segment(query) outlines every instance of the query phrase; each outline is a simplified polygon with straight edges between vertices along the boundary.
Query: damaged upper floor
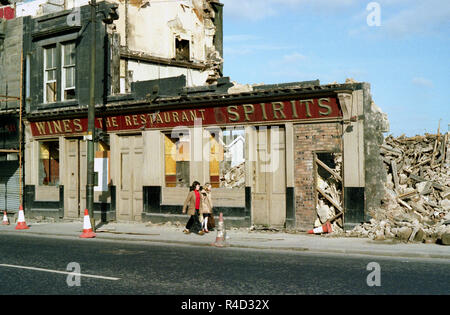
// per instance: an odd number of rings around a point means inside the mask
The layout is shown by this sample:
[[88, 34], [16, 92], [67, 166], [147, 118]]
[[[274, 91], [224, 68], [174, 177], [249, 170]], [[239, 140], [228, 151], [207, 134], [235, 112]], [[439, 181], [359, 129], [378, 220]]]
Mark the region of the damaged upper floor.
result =
[[[109, 75], [118, 75], [111, 80], [119, 85], [112, 88], [112, 94], [124, 94], [130, 92], [132, 82], [172, 77], [183, 75], [187, 77], [189, 86], [198, 86], [215, 83], [222, 76], [223, 58], [222, 4], [218, 1], [204, 0], [181, 1], [137, 0], [110, 0], [97, 2], [97, 18], [103, 30], [97, 32], [97, 40], [102, 44], [103, 33], [107, 34], [109, 40], [114, 39], [114, 51], [110, 53], [112, 61], [110, 66], [114, 68]], [[28, 46], [45, 46], [46, 42], [59, 42], [63, 35], [78, 32], [75, 46], [76, 52], [82, 50], [80, 37], [89, 36], [90, 9], [89, 0], [37, 0], [12, 2], [3, 0], [0, 11], [8, 13], [7, 21], [12, 17], [30, 20], [29, 27], [24, 28], [24, 36], [31, 32], [31, 37], [25, 38], [33, 43]], [[35, 47], [31, 47], [30, 53], [43, 53]], [[114, 10], [113, 19], [110, 13], [104, 11], [106, 7]], [[111, 46], [104, 49], [113, 49]]]

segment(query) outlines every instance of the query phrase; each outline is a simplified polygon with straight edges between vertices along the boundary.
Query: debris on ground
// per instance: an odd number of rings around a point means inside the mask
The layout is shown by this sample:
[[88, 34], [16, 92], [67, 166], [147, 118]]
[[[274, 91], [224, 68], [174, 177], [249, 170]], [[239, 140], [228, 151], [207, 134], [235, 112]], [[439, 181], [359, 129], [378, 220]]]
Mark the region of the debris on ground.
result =
[[315, 228], [319, 227], [329, 221], [333, 232], [338, 233], [343, 232], [343, 225], [342, 216], [343, 212], [342, 197], [342, 179], [341, 175], [342, 165], [342, 154], [334, 153], [318, 153], [315, 161], [317, 165], [317, 184], [316, 189], [318, 193], [318, 202], [316, 206], [317, 218], [314, 225]]
[[447, 243], [450, 231], [450, 149], [449, 133], [440, 134], [438, 129], [438, 134], [427, 134], [423, 136], [407, 137], [403, 135], [397, 138], [390, 136], [386, 138], [380, 149], [383, 161], [388, 174], [385, 186], [385, 192], [381, 207], [369, 213], [372, 218], [369, 222], [356, 226], [352, 231], [347, 231], [345, 235], [365, 237], [376, 240], [382, 240], [390, 238], [395, 238], [406, 242]]

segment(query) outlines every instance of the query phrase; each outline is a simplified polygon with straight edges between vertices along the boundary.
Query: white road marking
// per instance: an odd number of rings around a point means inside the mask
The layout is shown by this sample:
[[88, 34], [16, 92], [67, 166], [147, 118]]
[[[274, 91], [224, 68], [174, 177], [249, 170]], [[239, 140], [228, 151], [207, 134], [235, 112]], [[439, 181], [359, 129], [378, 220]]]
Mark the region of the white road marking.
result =
[[108, 280], [112, 280], [117, 281], [115, 280], [120, 280], [120, 278], [111, 277], [107, 277], [103, 276], [86, 274], [76, 273], [72, 272], [55, 270], [40, 268], [24, 266], [13, 265], [7, 264], [0, 264], [0, 267], [10, 267], [15, 268], [32, 270], [39, 271], [55, 273], [64, 274], [70, 274], [70, 275], [86, 277], [102, 279]]

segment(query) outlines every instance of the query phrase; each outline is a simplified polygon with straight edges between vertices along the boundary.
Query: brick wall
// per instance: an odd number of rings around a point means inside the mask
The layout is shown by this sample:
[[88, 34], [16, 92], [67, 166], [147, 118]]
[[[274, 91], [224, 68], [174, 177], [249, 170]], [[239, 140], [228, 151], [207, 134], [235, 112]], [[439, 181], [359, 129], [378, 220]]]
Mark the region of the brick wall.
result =
[[316, 217], [316, 202], [315, 179], [314, 152], [342, 152], [341, 124], [337, 123], [317, 123], [315, 124], [302, 124], [294, 125], [294, 139], [295, 143], [294, 148], [295, 178], [295, 197], [296, 227], [301, 230], [307, 230], [312, 228]]

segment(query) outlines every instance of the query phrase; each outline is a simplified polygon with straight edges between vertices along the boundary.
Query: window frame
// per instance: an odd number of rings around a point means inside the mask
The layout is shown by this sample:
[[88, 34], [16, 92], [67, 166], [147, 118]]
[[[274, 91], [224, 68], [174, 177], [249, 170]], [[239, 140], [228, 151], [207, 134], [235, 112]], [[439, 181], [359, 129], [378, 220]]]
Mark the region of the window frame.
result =
[[[58, 187], [60, 184], [60, 171], [61, 173], [60, 165], [61, 167], [60, 160], [60, 144], [59, 139], [44, 139], [38, 141], [38, 149], [39, 154], [38, 161], [39, 165], [37, 169], [38, 175], [38, 186], [45, 187]], [[45, 165], [41, 165], [42, 161], [43, 161], [42, 156], [42, 145], [45, 143], [56, 143], [56, 146], [49, 146], [48, 151], [48, 179], [47, 184], [44, 184], [46, 176], [41, 180], [41, 168], [42, 166], [45, 175], [47, 175], [45, 171]], [[52, 174], [55, 174], [54, 169], [52, 166], [52, 160], [57, 160], [52, 157], [52, 152], [55, 147], [57, 147], [58, 157], [57, 161], [58, 165], [57, 166], [58, 170], [57, 172], [58, 176], [57, 176], [56, 180], [52, 181]]]
[[[222, 164], [230, 163], [230, 169], [235, 168], [242, 164], [247, 162], [245, 148], [247, 139], [246, 138], [246, 134], [245, 127], [238, 125], [239, 126], [225, 127], [204, 128], [209, 132], [208, 143], [209, 141], [209, 180], [214, 188], [235, 189], [241, 189], [238, 187], [227, 187], [222, 185], [222, 173], [224, 170]], [[226, 152], [230, 145], [236, 141], [240, 137], [242, 137], [244, 141], [242, 151], [242, 162], [233, 166], [231, 164], [233, 160], [228, 158]], [[218, 169], [218, 183], [216, 179], [217, 175], [212, 175], [212, 169], [215, 162]], [[218, 145], [222, 147], [217, 151], [212, 152], [211, 144], [214, 142]], [[217, 160], [213, 157], [219, 158]], [[245, 163], [244, 168], [245, 170]]]
[[[61, 44], [61, 101], [69, 101], [74, 99], [75, 98], [76, 88], [76, 42], [74, 41], [70, 41]], [[73, 50], [75, 55], [73, 59], [74, 59], [73, 64], [65, 64], [66, 52], [67, 47], [73, 45]], [[68, 69], [73, 69], [73, 86], [66, 86], [67, 82], [66, 81], [66, 74]], [[69, 90], [74, 90], [74, 98], [67, 98], [65, 94], [64, 93]]]
[[[43, 49], [43, 104], [49, 104], [61, 102], [73, 101], [76, 97], [77, 81], [76, 83], [77, 73], [76, 63], [77, 55], [77, 46], [75, 40], [67, 40], [69, 41], [60, 42], [47, 45], [42, 47]], [[66, 60], [65, 51], [68, 47], [73, 45], [73, 51], [74, 55], [72, 63], [65, 64]], [[73, 69], [74, 74], [73, 77], [73, 86], [66, 86], [66, 74], [69, 69]], [[55, 84], [54, 91], [55, 95], [53, 100], [48, 100], [47, 85], [50, 84]], [[53, 51], [52, 58], [53, 67], [47, 69], [47, 59], [49, 51]], [[72, 98], [67, 98], [66, 91], [74, 90]], [[54, 79], [49, 80], [49, 73], [54, 70]]]
[[[190, 183], [189, 182], [191, 162], [190, 154], [191, 146], [190, 130], [187, 129], [182, 132], [183, 136], [178, 138], [169, 132], [163, 133], [164, 137], [164, 154], [163, 152], [164, 160], [164, 187], [168, 188], [179, 187], [189, 187]], [[178, 184], [180, 180], [177, 176], [177, 172], [175, 172], [175, 177], [175, 182], [167, 182], [168, 176], [174, 176], [171, 174], [167, 175], [167, 157], [170, 156], [175, 163], [175, 168], [177, 168], [177, 164], [180, 163], [188, 164], [188, 174], [187, 178], [184, 178], [185, 182], [184, 185], [179, 186]], [[173, 144], [172, 148], [173, 152], [166, 152], [167, 147], [166, 145], [166, 141], [171, 141]], [[182, 152], [179, 151], [182, 149]]]
[[[57, 46], [58, 45], [55, 44], [44, 47], [43, 46], [44, 54], [44, 63], [43, 67], [44, 71], [43, 86], [43, 94], [44, 92], [43, 99], [44, 103], [48, 104], [57, 102], [58, 100], [57, 92], [58, 82], [58, 67], [56, 63], [57, 63]], [[47, 98], [48, 96], [47, 89], [47, 84], [49, 84], [50, 83], [55, 83], [54, 95], [54, 100], [50, 102]], [[51, 68], [47, 68], [47, 66], [48, 54], [51, 49], [52, 53], [52, 59], [53, 67]], [[54, 79], [49, 81], [48, 77], [48, 73], [52, 71], [54, 71]]]

